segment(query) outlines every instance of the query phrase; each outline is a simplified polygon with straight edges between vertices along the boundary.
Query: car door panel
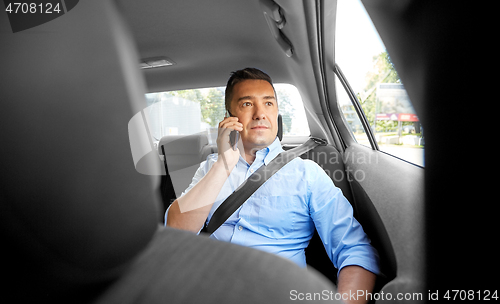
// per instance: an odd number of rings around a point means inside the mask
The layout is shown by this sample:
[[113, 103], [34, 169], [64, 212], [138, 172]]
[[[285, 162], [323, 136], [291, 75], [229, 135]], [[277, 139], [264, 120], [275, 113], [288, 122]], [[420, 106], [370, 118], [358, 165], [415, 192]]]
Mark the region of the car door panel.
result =
[[389, 279], [395, 275], [394, 280], [384, 287], [383, 291], [395, 290], [413, 292], [421, 291], [424, 275], [422, 265], [424, 265], [424, 188], [424, 169], [394, 157], [383, 152], [377, 151], [359, 144], [353, 144], [344, 151], [344, 157], [346, 168], [354, 195], [354, 208], [358, 219], [374, 242], [374, 246], [378, 249], [381, 256], [382, 267]]

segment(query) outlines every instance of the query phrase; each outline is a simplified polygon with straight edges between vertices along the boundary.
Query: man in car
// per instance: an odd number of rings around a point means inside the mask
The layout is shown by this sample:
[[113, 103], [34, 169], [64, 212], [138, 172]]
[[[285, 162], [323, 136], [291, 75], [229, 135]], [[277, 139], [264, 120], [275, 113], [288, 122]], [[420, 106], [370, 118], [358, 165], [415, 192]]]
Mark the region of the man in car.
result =
[[[371, 245], [360, 224], [354, 219], [352, 207], [322, 168], [312, 161], [295, 158], [275, 174], [260, 188], [212, 234], [213, 238], [267, 251], [289, 259], [302, 267], [306, 267], [305, 250], [316, 228], [334, 265], [338, 270], [338, 292], [342, 294], [356, 294], [358, 290], [371, 293], [379, 269], [377, 252]], [[199, 233], [205, 223], [209, 222], [214, 212], [231, 193], [262, 165], [266, 165], [283, 150], [277, 135], [278, 104], [271, 78], [259, 69], [247, 68], [232, 73], [226, 88], [226, 109], [232, 115], [219, 122], [218, 153], [210, 155], [200, 166], [188, 188], [167, 210], [165, 220], [167, 226]], [[229, 136], [232, 129], [240, 133], [240, 141], [236, 150], [231, 147]]]

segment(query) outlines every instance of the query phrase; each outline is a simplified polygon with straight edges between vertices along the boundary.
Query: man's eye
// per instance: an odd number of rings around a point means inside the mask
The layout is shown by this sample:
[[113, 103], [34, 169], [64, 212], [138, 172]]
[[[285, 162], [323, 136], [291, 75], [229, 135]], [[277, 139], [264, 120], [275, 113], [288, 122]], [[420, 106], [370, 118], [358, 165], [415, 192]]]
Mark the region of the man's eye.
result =
[[271, 106], [275, 105], [273, 103], [273, 102], [268, 101], [267, 103], [266, 101], [266, 105]]
[[244, 107], [251, 106], [251, 103], [249, 102], [245, 102], [241, 105]]

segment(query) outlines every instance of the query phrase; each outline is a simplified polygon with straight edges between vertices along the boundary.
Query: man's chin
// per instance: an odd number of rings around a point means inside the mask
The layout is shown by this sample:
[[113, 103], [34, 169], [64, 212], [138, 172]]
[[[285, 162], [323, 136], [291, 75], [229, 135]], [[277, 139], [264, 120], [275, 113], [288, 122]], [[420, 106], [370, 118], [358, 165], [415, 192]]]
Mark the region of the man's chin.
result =
[[257, 149], [259, 150], [265, 148], [273, 143], [275, 138], [272, 139], [268, 138], [259, 137], [257, 138], [253, 138], [243, 142], [244, 146], [246, 147], [250, 147], [253, 149]]

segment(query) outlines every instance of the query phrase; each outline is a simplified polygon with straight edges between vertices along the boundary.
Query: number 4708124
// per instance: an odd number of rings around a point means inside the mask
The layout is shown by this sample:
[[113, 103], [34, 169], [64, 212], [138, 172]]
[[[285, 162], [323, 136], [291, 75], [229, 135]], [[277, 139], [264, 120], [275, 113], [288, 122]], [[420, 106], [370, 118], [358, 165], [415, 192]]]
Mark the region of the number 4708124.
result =
[[39, 3], [41, 4], [33, 3], [9, 3], [5, 11], [11, 14], [14, 13], [14, 14], [21, 13], [25, 14], [28, 13], [45, 13], [49, 14], [54, 13], [60, 14], [61, 10], [58, 2], [54, 5], [51, 3]]
[[492, 291], [488, 290], [447, 290], [443, 297], [448, 300], [498, 300], [497, 290]]

